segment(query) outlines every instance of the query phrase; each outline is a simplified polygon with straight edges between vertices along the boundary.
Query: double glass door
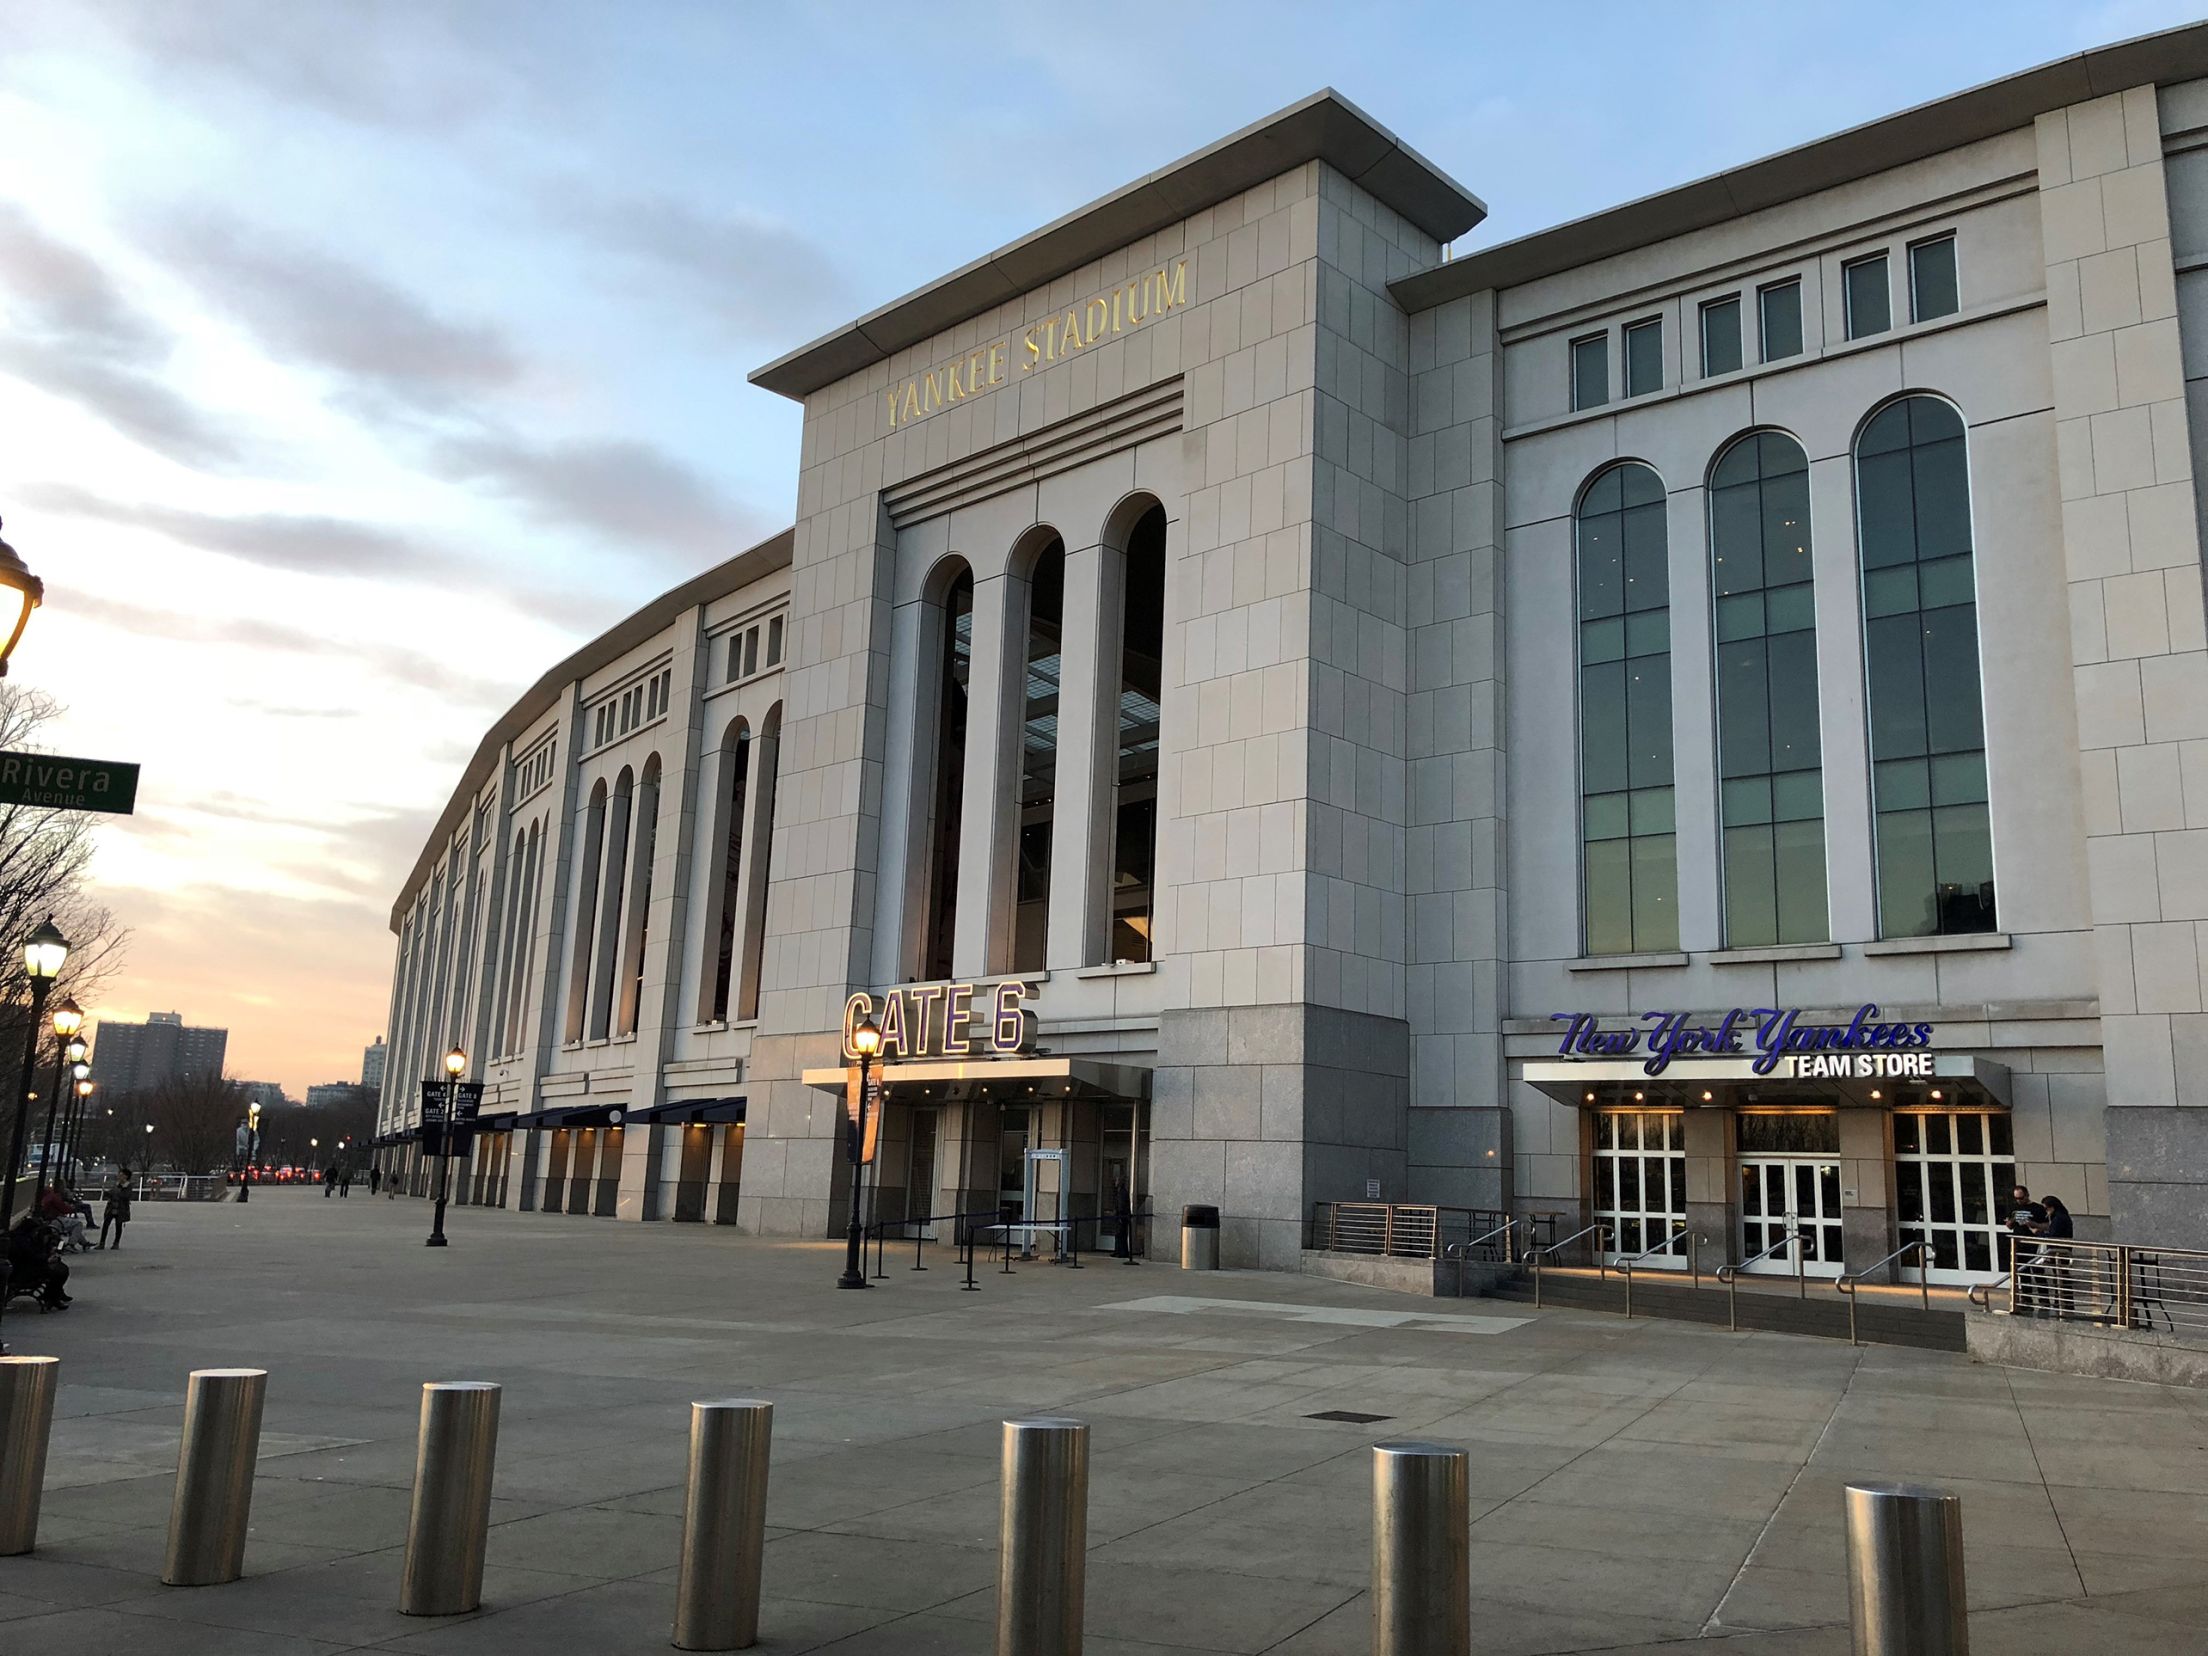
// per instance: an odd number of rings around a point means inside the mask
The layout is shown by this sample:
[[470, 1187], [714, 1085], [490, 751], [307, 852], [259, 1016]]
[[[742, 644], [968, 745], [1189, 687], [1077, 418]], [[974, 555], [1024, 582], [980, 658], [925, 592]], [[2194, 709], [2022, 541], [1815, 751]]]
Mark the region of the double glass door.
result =
[[1607, 1257], [1613, 1262], [1640, 1255], [1645, 1249], [1664, 1248], [1643, 1263], [1685, 1269], [1687, 1252], [1683, 1229], [1686, 1213], [1686, 1171], [1682, 1117], [1677, 1112], [1600, 1111], [1595, 1120], [1593, 1218], [1607, 1226]]
[[[1840, 1167], [1836, 1161], [1806, 1158], [1742, 1158], [1739, 1163], [1742, 1259], [1748, 1259], [1773, 1247], [1792, 1230], [1798, 1231], [1803, 1241], [1802, 1269], [1806, 1275], [1837, 1277], [1843, 1268], [1843, 1236]], [[1749, 1272], [1791, 1275], [1797, 1270], [1792, 1248], [1745, 1267]]]
[[[2005, 1221], [2008, 1194], [2016, 1178], [2010, 1118], [2003, 1113], [1909, 1112], [1893, 1116], [1897, 1216], [1900, 1241], [1926, 1240], [1931, 1254], [1928, 1281], [1959, 1286], [1987, 1279], [2008, 1268]], [[1905, 1280], [1917, 1280], [1914, 1259], [1903, 1270]]]

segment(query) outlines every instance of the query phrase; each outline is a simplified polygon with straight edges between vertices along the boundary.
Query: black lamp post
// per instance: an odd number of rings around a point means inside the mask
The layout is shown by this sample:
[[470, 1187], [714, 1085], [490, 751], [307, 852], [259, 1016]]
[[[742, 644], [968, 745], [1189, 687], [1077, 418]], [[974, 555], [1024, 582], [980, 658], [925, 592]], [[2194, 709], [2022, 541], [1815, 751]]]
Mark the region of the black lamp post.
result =
[[0, 643], [0, 676], [5, 676], [8, 660], [22, 635], [31, 611], [42, 603], [43, 584], [26, 566], [12, 547], [0, 539], [0, 630], [5, 630], [7, 636]]
[[863, 1238], [861, 1217], [868, 1083], [871, 1064], [881, 1045], [881, 1032], [870, 1016], [862, 1015], [850, 1032], [849, 1049], [858, 1057], [859, 1077], [856, 1112], [851, 1122], [848, 1146], [851, 1171], [846, 1266], [836, 1285], [840, 1289], [864, 1289], [869, 1286], [862, 1268]]
[[62, 1059], [67, 1069], [57, 1063], [57, 1081], [65, 1072], [70, 1084], [59, 1089], [61, 1121], [44, 1156], [48, 1184], [57, 1186], [68, 1182], [69, 1147], [77, 1109], [89, 1084], [90, 1065], [84, 1061], [85, 1043], [79, 1038], [72, 1038], [62, 1048]]
[[247, 1107], [244, 1166], [240, 1178], [239, 1201], [242, 1206], [248, 1201], [257, 1159], [258, 1141], [258, 1123], [261, 1107], [259, 1101], [251, 1101]]
[[57, 1109], [65, 1092], [65, 1066], [81, 1058], [84, 1047], [76, 1038], [82, 1026], [83, 1014], [74, 999], [65, 997], [53, 1010], [51, 1023], [57, 1039], [54, 1070], [54, 1083], [48, 1098], [48, 1107], [41, 1145], [41, 1161], [38, 1178], [34, 1185], [34, 1206], [52, 1180], [57, 1145], [54, 1130]]
[[69, 945], [49, 916], [24, 945], [25, 966], [32, 990], [32, 1015], [26, 1034], [17, 1108], [8, 1159], [4, 1221], [11, 1224], [15, 1215], [15, 1199], [24, 1153], [31, 1099], [35, 1084], [38, 1038], [45, 1019], [45, 1000], [68, 955]]
[[439, 1128], [437, 1145], [438, 1173], [432, 1232], [426, 1240], [426, 1246], [443, 1248], [448, 1245], [444, 1232], [449, 1166], [450, 1131], [456, 1107], [458, 1083], [468, 1064], [467, 1054], [456, 1046], [447, 1053], [444, 1061], [447, 1077], [444, 1119]]

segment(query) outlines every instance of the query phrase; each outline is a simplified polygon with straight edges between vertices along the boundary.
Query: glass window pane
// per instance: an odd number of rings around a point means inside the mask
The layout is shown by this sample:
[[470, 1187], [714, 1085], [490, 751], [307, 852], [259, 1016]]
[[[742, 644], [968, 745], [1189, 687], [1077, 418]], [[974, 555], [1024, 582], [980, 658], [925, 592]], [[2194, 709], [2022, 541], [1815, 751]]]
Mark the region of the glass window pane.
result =
[[1669, 650], [1668, 609], [1638, 611], [1623, 618], [1623, 631], [1626, 653], [1631, 656], [1646, 656]]
[[1671, 788], [1641, 789], [1629, 795], [1630, 831], [1636, 836], [1654, 833], [1671, 833], [1675, 827], [1674, 792]]
[[1771, 771], [1771, 734], [1765, 641], [1758, 637], [1744, 642], [1721, 644], [1717, 651], [1717, 679], [1720, 774], [1725, 777], [1767, 774]]
[[1983, 722], [1980, 701], [1977, 632], [1974, 606], [1957, 606], [1921, 614], [1921, 631], [1927, 749], [1932, 753], [1977, 751], [1984, 747]]
[[1916, 558], [1922, 562], [1966, 555], [1971, 551], [1966, 444], [1959, 433], [1950, 438], [1919, 442], [1910, 454], [1914, 500]]
[[1771, 768], [1781, 771], [1813, 770], [1820, 762], [1819, 712], [1815, 657], [1810, 650], [1793, 645], [1768, 644], [1769, 744]]
[[1806, 470], [1767, 478], [1762, 485], [1764, 569], [1766, 585], [1779, 586], [1811, 580], [1808, 486]]
[[1861, 560], [1865, 571], [1914, 562], [1916, 555], [1916, 537], [1910, 461], [1906, 451], [1875, 453], [1865, 450], [1859, 453], [1857, 475]]
[[1821, 773], [1813, 771], [1780, 774], [1772, 779], [1773, 817], [1782, 822], [1820, 819], [1822, 815]]
[[1782, 822], [1774, 827], [1777, 930], [1775, 941], [1786, 944], [1819, 942], [1827, 939], [1828, 922], [1824, 860], [1824, 830], [1822, 820]]
[[1937, 931], [1931, 813], [1927, 811], [1880, 812], [1876, 818], [1881, 936], [1889, 937], [1932, 935]]
[[1662, 325], [1660, 320], [1648, 320], [1625, 328], [1626, 396], [1638, 396], [1661, 388], [1663, 384], [1663, 356]]
[[1626, 652], [1625, 624], [1622, 618], [1614, 616], [1600, 620], [1583, 622], [1581, 626], [1581, 658], [1584, 663], [1603, 663], [1621, 660]]
[[1589, 795], [1623, 789], [1628, 783], [1626, 697], [1628, 666], [1621, 662], [1587, 665], [1581, 672], [1582, 788]]
[[1936, 559], [1916, 565], [1917, 588], [1922, 607], [1931, 609], [1970, 604], [1974, 601], [1974, 580], [1971, 558], [1966, 554]]
[[1765, 596], [1759, 592], [1752, 591], [1736, 595], [1718, 598], [1716, 609], [1717, 637], [1721, 643], [1744, 639], [1759, 640], [1765, 631]]
[[1970, 1156], [1983, 1155], [1983, 1118], [1977, 1115], [1961, 1114], [1956, 1116], [1954, 1124], [1957, 1153]]
[[[1981, 1231], [1967, 1231], [1962, 1233], [1963, 1253], [1963, 1268], [1973, 1272], [1989, 1272], [1993, 1269], [1990, 1233]], [[1953, 1241], [1949, 1241], [1943, 1251], [1944, 1257], [1938, 1262], [1945, 1268], [1954, 1269]]]
[[1848, 338], [1858, 338], [1883, 332], [1892, 325], [1887, 260], [1884, 254], [1845, 265], [1843, 271]]
[[1939, 808], [1933, 812], [1941, 932], [1949, 935], [1996, 930], [1988, 812], [1984, 803]]
[[1686, 1169], [1684, 1155], [1668, 1158], [1669, 1182], [1669, 1212], [1683, 1217], [1686, 1211]]
[[1722, 784], [1721, 797], [1723, 820], [1727, 826], [1748, 825], [1770, 822], [1773, 814], [1771, 780], [1761, 775], [1726, 781]]
[[1920, 617], [1915, 612], [1868, 621], [1866, 628], [1869, 684], [1871, 749], [1874, 760], [1918, 756], [1926, 751], [1926, 716]]
[[1940, 806], [1981, 802], [1987, 798], [1984, 752], [1940, 756], [1930, 762], [1930, 802]]
[[1913, 1154], [1919, 1152], [1920, 1118], [1914, 1114], [1898, 1113], [1894, 1117], [1895, 1149], [1898, 1154]]
[[1625, 607], [1629, 612], [1662, 608], [1668, 604], [1668, 558], [1664, 503], [1660, 498], [1652, 503], [1629, 505], [1624, 514], [1625, 564]]
[[2011, 1120], [2006, 1114], [1994, 1114], [1988, 1118], [1990, 1149], [1995, 1157], [2005, 1157], [2013, 1155]]
[[1675, 855], [1673, 835], [1640, 837], [1627, 842], [1632, 848], [1633, 946], [1636, 951], [1669, 951], [1678, 949]]
[[1883, 812], [1924, 808], [1930, 801], [1926, 762], [1913, 759], [1883, 762], [1877, 765], [1875, 773], [1876, 808]]
[[1914, 1160], [1896, 1163], [1897, 1213], [1904, 1225], [1924, 1219], [1923, 1177], [1924, 1168]]
[[1950, 236], [1933, 241], [1920, 243], [1910, 249], [1911, 279], [1914, 320], [1922, 321], [1954, 314], [1959, 308], [1955, 239]]
[[1778, 941], [1779, 924], [1773, 853], [1773, 830], [1770, 826], [1728, 827], [1723, 834], [1726, 943], [1735, 948], [1767, 946]]
[[1576, 410], [1600, 406], [1608, 402], [1607, 335], [1599, 335], [1573, 342], [1571, 347], [1572, 407]]
[[1596, 511], [1583, 501], [1578, 533], [1579, 614], [1583, 620], [1621, 615], [1624, 610], [1624, 553], [1622, 523], [1617, 510]]
[[1952, 1143], [1950, 1129], [1950, 1118], [1944, 1114], [1929, 1114], [1924, 1117], [1926, 1151], [1927, 1155], [1944, 1157], [1952, 1154]]
[[1800, 285], [1797, 280], [1765, 287], [1759, 294], [1761, 321], [1762, 359], [1767, 362], [1798, 355], [1803, 347]]
[[1904, 563], [1883, 568], [1867, 569], [1864, 577], [1865, 609], [1867, 617], [1878, 618], [1912, 612], [1918, 607], [1918, 571], [1916, 565]]
[[[1719, 594], [1753, 592], [1763, 584], [1760, 548], [1759, 491], [1753, 481], [1745, 485], [1713, 489], [1711, 497], [1714, 590]], [[1734, 453], [1746, 452], [1747, 445], [1736, 445]]]
[[1816, 609], [1813, 589], [1806, 581], [1777, 588], [1766, 593], [1767, 631], [1773, 635], [1814, 630]]
[[1620, 954], [1634, 951], [1630, 862], [1632, 841], [1620, 838], [1587, 843], [1583, 849], [1585, 896], [1586, 947], [1589, 954]]
[[1736, 296], [1703, 304], [1701, 308], [1703, 375], [1709, 377], [1736, 371], [1742, 366], [1740, 301]]
[[1589, 841], [1622, 838], [1630, 832], [1628, 818], [1628, 794], [1621, 792], [1587, 796], [1583, 806], [1585, 836]]
[[1667, 654], [1637, 658], [1624, 664], [1628, 743], [1628, 777], [1634, 788], [1666, 786], [1672, 782], [1670, 659]]

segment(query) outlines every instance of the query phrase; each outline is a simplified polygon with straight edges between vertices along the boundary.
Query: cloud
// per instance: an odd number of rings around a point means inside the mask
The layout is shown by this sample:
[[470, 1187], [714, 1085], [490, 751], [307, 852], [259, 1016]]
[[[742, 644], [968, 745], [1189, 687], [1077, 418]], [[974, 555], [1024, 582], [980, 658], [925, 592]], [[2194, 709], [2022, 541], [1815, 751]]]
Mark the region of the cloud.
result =
[[50, 235], [20, 206], [0, 201], [0, 298], [7, 316], [0, 337], [0, 370], [88, 410], [121, 434], [158, 453], [196, 468], [227, 469], [241, 461], [241, 448], [230, 426], [172, 389], [163, 378], [175, 336], [129, 301], [111, 275], [87, 253]]
[[511, 434], [450, 438], [434, 446], [429, 463], [447, 479], [492, 488], [536, 521], [552, 525], [587, 528], [621, 543], [655, 545], [698, 560], [719, 561], [735, 554], [767, 532], [763, 520], [734, 506], [707, 480], [679, 460], [645, 443], [623, 440], [567, 440], [536, 442]]
[[560, 218], [588, 235], [594, 256], [619, 253], [657, 273], [737, 337], [746, 340], [806, 335], [856, 308], [849, 285], [822, 245], [785, 225], [752, 215], [708, 215], [667, 196], [591, 202], [580, 190], [566, 190], [558, 198]]
[[359, 267], [306, 248], [278, 245], [230, 217], [204, 215], [176, 221], [156, 237], [156, 245], [181, 275], [249, 332], [272, 359], [319, 368], [374, 404], [443, 414], [469, 399], [515, 386], [525, 375], [522, 358], [504, 334], [491, 324], [446, 318], [413, 294]]

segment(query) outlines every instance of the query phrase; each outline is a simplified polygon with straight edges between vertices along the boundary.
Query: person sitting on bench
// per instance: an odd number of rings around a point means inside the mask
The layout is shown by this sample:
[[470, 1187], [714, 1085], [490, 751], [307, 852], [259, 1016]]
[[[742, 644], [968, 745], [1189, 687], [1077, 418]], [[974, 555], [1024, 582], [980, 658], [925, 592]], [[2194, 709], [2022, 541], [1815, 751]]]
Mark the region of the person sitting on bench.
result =
[[8, 1287], [9, 1294], [32, 1292], [47, 1309], [62, 1309], [73, 1301], [64, 1288], [70, 1271], [59, 1255], [59, 1239], [57, 1229], [33, 1213], [26, 1213], [9, 1232], [8, 1256], [11, 1269]]

